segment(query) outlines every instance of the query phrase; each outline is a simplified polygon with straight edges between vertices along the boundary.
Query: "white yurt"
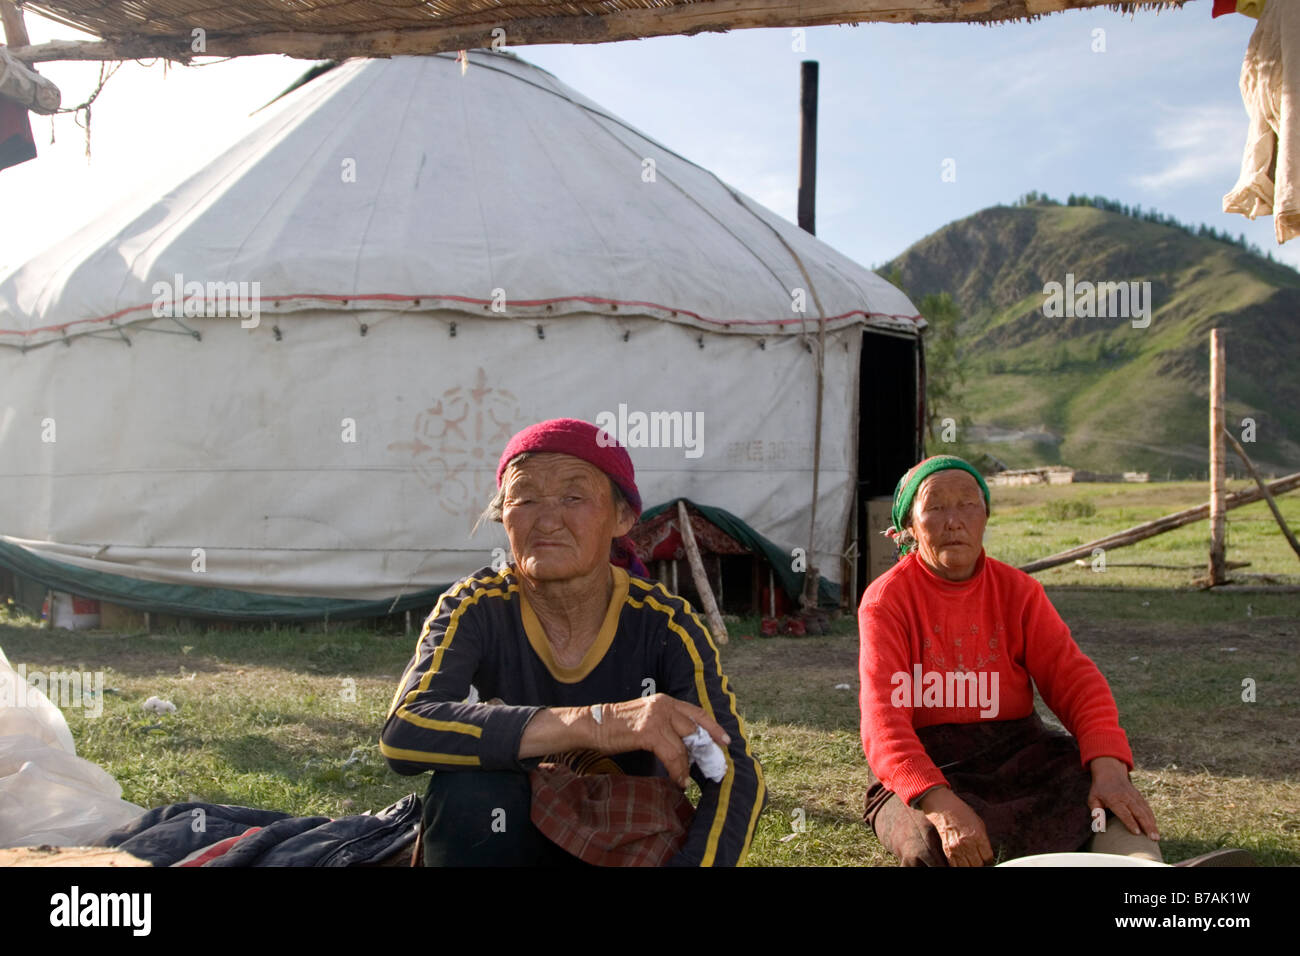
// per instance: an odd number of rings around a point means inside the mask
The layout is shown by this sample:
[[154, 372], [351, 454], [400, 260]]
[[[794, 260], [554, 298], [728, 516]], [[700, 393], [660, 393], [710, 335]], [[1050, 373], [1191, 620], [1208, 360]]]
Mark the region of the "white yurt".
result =
[[505, 52], [471, 51], [465, 70], [453, 55], [346, 61], [275, 101], [258, 127], [180, 183], [120, 207], [0, 279], [0, 567], [23, 580], [140, 609], [237, 618], [349, 616], [414, 607], [466, 572], [489, 563], [506, 539], [497, 526], [469, 533], [494, 488], [496, 460], [510, 435], [530, 422], [572, 416], [608, 425], [629, 446], [646, 506], [679, 498], [723, 509], [784, 550], [813, 546], [812, 562], [833, 586], [847, 581], [870, 497], [885, 495], [920, 451], [921, 318], [895, 287], [523, 60]]

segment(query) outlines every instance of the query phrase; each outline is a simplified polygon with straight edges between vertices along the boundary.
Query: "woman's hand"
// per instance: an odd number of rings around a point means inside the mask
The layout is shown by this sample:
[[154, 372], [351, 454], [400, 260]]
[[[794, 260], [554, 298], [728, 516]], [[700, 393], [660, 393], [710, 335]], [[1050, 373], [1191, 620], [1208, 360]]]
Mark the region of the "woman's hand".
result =
[[1160, 839], [1154, 815], [1144, 798], [1130, 782], [1127, 765], [1115, 757], [1097, 757], [1090, 762], [1092, 781], [1088, 803], [1092, 809], [1108, 809], [1135, 835], [1142, 833], [1155, 842]]
[[706, 730], [724, 750], [730, 742], [729, 735], [700, 707], [661, 693], [616, 703], [602, 705], [602, 720], [594, 729], [596, 749], [605, 754], [616, 754], [639, 750], [652, 751], [665, 767], [671, 779], [675, 780], [684, 788], [688, 785], [690, 764], [683, 738], [695, 732], [697, 724]]
[[984, 823], [975, 810], [947, 787], [935, 787], [921, 798], [920, 807], [941, 837], [944, 852], [951, 866], [982, 866], [993, 861], [993, 853]]

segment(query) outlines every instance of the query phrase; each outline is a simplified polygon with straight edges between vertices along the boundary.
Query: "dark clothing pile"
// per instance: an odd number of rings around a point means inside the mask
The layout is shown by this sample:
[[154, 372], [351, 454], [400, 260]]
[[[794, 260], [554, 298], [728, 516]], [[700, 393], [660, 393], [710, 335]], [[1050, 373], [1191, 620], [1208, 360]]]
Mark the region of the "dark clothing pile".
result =
[[283, 812], [197, 802], [179, 803], [156, 808], [107, 836], [99, 845], [117, 848], [156, 866], [273, 867], [337, 867], [385, 865], [400, 853], [412, 853], [422, 812], [419, 796], [410, 794], [378, 813], [340, 817], [295, 817]]

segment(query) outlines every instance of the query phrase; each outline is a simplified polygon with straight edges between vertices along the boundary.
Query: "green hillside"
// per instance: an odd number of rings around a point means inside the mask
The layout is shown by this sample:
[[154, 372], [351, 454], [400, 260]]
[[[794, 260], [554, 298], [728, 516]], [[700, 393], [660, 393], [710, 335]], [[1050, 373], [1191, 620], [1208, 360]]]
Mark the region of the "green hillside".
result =
[[[1255, 443], [1244, 446], [1263, 471], [1288, 472], [1300, 467], [1300, 274], [1236, 246], [1177, 228], [1087, 206], [1034, 205], [990, 208], [951, 224], [921, 240], [880, 271], [898, 270], [902, 285], [916, 301], [930, 293], [949, 292], [963, 309], [959, 342], [968, 377], [955, 418], [968, 414], [974, 426], [963, 436], [974, 449], [991, 453], [1012, 467], [1058, 463], [1102, 472], [1150, 471], [1154, 477], [1204, 475], [1207, 465], [1209, 332], [1214, 326], [1226, 330], [1228, 423], [1239, 436], [1243, 417], [1256, 420]], [[1047, 283], [1067, 284], [1067, 273], [1078, 283], [1150, 282], [1150, 326], [1134, 328], [1134, 304], [1121, 316], [1051, 315]], [[1097, 311], [1124, 305], [1121, 298], [1098, 298]]]

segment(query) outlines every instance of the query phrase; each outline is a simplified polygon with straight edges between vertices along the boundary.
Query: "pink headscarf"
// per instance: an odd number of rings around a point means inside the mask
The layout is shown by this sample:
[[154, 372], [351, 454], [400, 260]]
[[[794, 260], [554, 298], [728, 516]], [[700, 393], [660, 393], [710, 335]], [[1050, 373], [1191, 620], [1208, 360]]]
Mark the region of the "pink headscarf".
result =
[[[575, 419], [561, 418], [541, 422], [525, 428], [510, 439], [502, 453], [497, 470], [497, 488], [501, 487], [502, 477], [511, 460], [525, 452], [541, 453], [549, 452], [569, 455], [590, 463], [608, 476], [621, 491], [637, 517], [641, 514], [642, 504], [631, 460], [626, 450], [604, 431], [591, 423]], [[609, 561], [641, 577], [648, 577], [648, 571], [637, 555], [631, 537], [623, 536], [612, 541]]]

